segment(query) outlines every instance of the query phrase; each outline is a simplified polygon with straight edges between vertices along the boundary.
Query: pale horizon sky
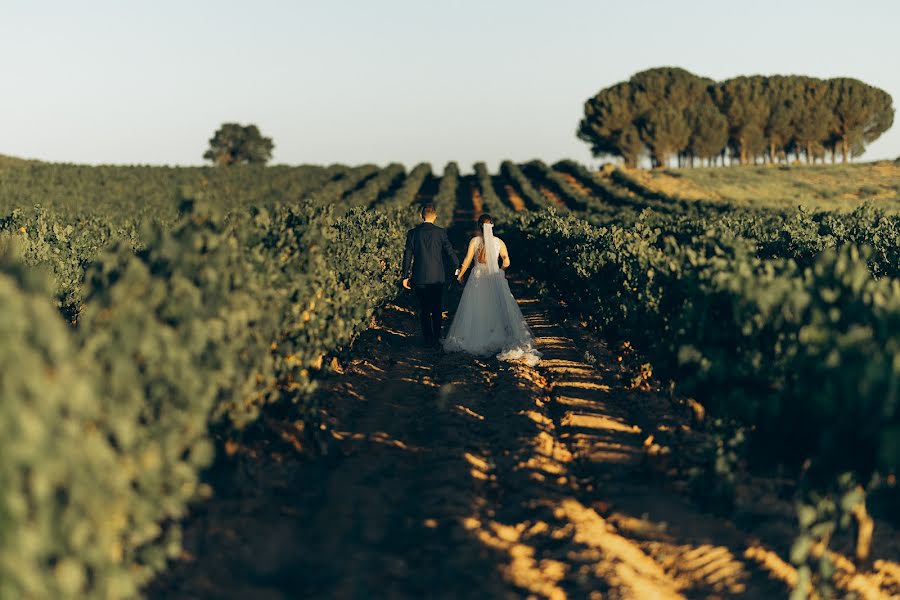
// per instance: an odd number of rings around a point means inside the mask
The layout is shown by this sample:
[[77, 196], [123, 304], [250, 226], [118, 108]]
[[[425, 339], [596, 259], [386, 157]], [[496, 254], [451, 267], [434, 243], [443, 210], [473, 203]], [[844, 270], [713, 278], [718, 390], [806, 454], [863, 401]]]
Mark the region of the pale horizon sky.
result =
[[[5, 58], [0, 78], [0, 154], [74, 163], [199, 165], [211, 135], [222, 122], [254, 123], [275, 142], [274, 164], [429, 162], [439, 171], [448, 160], [456, 160], [465, 171], [482, 159], [493, 169], [502, 159], [555, 161], [565, 157], [594, 163], [586, 145], [574, 136], [585, 99], [645, 68], [672, 64], [718, 80], [748, 74], [803, 74], [822, 77], [851, 76], [885, 89], [900, 103], [900, 2], [893, 0], [789, 0], [734, 3], [706, 0], [665, 1], [461, 0], [450, 2], [399, 0], [259, 1], [253, 2], [85, 0], [81, 2], [0, 0], [0, 54]], [[861, 161], [900, 157], [900, 115], [893, 128], [869, 148]]]

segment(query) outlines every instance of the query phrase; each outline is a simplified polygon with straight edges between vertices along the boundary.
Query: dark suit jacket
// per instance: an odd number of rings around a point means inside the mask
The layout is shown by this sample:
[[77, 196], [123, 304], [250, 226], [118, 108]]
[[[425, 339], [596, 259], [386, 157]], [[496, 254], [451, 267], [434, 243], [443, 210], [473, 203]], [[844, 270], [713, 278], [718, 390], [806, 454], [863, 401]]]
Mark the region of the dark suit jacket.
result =
[[451, 261], [451, 265], [455, 267], [459, 265], [459, 261], [448, 238], [445, 230], [430, 223], [425, 222], [408, 232], [403, 260], [402, 273], [404, 278], [411, 277], [413, 285], [424, 285], [445, 282], [445, 268], [443, 260], [444, 255]]

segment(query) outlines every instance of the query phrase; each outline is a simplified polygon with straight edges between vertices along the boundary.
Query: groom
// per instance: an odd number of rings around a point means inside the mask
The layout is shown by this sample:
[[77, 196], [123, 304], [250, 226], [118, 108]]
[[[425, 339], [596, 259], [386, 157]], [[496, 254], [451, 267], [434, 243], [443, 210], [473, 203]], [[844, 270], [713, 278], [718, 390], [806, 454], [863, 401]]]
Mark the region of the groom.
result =
[[442, 294], [445, 278], [444, 255], [448, 258], [453, 266], [458, 268], [459, 262], [445, 230], [435, 225], [437, 214], [433, 204], [426, 204], [420, 209], [423, 223], [408, 232], [402, 265], [403, 287], [407, 289], [414, 289], [418, 300], [421, 325], [426, 345], [436, 348], [439, 344], [442, 322]]

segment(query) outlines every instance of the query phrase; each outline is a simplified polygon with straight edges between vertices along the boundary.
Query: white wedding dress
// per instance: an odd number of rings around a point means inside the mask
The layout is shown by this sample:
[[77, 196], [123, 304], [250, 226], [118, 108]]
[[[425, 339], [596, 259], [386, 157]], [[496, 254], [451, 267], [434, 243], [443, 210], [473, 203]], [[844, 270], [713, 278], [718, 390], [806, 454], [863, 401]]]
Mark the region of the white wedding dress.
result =
[[[471, 273], [465, 287], [457, 310], [443, 346], [446, 351], [460, 351], [482, 356], [496, 355], [498, 359], [506, 361], [522, 361], [534, 367], [540, 360], [541, 354], [534, 349], [534, 340], [517, 303], [511, 292], [503, 270], [499, 268], [499, 245], [492, 232], [492, 223], [483, 224], [483, 238], [478, 240]], [[477, 259], [483, 244], [487, 261], [481, 264]]]

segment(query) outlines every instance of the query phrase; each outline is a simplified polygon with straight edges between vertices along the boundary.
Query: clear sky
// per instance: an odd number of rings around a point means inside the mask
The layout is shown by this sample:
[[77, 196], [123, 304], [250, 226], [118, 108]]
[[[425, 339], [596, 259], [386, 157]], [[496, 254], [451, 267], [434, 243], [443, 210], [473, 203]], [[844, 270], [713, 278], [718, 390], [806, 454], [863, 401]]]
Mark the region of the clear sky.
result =
[[[201, 164], [208, 138], [222, 121], [254, 122], [275, 141], [275, 163], [431, 162], [439, 170], [447, 160], [458, 160], [465, 171], [478, 159], [494, 167], [501, 159], [590, 160], [587, 147], [573, 135], [585, 100], [600, 89], [651, 66], [674, 65], [717, 79], [744, 74], [798, 73], [823, 77], [852, 76], [887, 90], [900, 108], [900, 0], [756, 0], [748, 3], [723, 0], [572, 0], [282, 0], [147, 0], [0, 0], [0, 153], [47, 160], [90, 163]], [[900, 115], [894, 127], [868, 150], [867, 159], [900, 157]]]

